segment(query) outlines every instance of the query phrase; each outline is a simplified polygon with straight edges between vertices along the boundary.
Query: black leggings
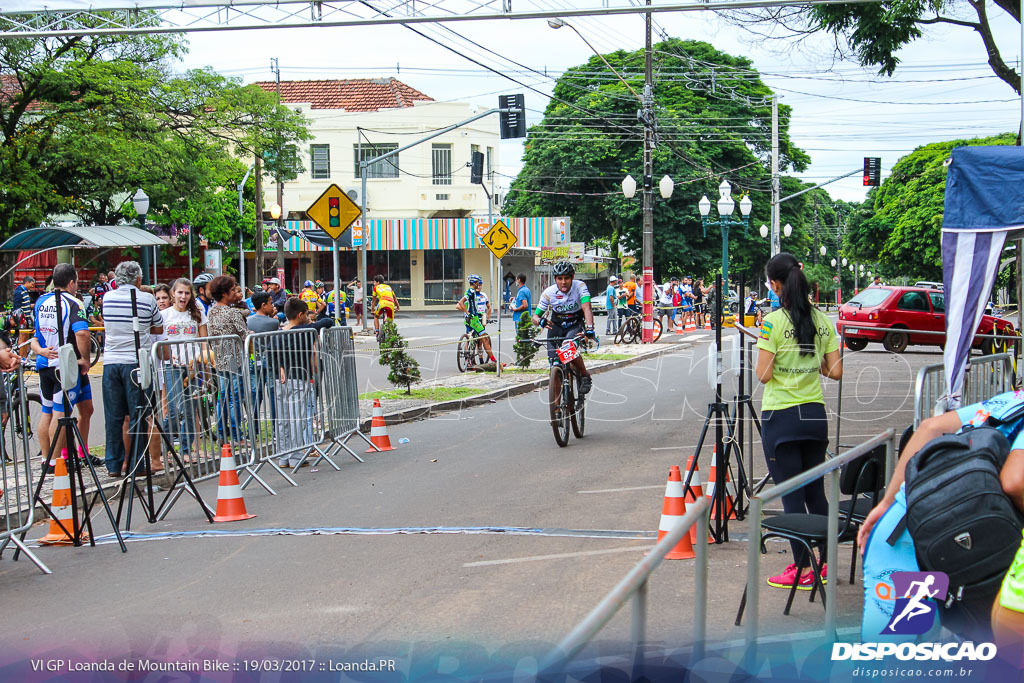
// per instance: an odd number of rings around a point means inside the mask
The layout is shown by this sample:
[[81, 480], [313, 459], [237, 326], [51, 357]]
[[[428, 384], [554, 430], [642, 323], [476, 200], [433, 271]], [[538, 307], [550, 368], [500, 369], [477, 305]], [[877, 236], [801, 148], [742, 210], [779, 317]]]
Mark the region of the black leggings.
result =
[[[788, 441], [776, 445], [771, 456], [766, 456], [768, 468], [773, 480], [777, 484], [792, 478], [824, 462], [828, 441]], [[806, 513], [828, 515], [828, 503], [825, 492], [823, 479], [818, 479], [782, 497], [783, 510], [787, 513]], [[803, 546], [791, 541], [794, 560], [798, 565], [806, 560]]]

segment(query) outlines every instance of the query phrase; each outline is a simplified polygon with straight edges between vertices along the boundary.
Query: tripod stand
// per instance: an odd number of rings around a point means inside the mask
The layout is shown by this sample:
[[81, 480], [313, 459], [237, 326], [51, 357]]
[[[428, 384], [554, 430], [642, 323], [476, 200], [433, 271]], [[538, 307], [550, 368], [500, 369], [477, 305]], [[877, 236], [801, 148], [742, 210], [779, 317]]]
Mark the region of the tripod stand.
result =
[[[88, 530], [89, 545], [95, 545], [91, 513], [97, 498], [101, 500], [122, 552], [128, 552], [91, 459], [88, 455], [87, 445], [78, 428], [77, 419], [71, 415], [72, 408], [67, 392], [75, 386], [67, 378], [72, 377], [77, 381], [81, 381], [77, 361], [71, 357], [74, 349], [67, 349], [70, 344], [70, 338], [57, 354], [60, 359], [61, 397], [63, 412], [42, 467], [42, 471], [33, 496], [33, 505], [38, 503], [55, 522], [75, 547], [81, 546], [83, 541], [83, 529], [78, 517], [78, 499], [82, 501], [82, 520]], [[42, 498], [41, 494], [49, 464], [54, 462], [54, 454], [63, 439], [67, 460], [70, 496], [71, 530], [67, 529], [64, 522]], [[53, 292], [56, 317], [57, 341], [64, 340], [64, 326], [62, 308], [63, 291], [55, 287]], [[86, 463], [97, 491], [91, 502], [86, 504], [86, 488], [82, 471], [82, 461]], [[23, 542], [27, 534], [27, 530], [20, 536]], [[20, 551], [15, 552], [15, 561]], [[85, 454], [80, 459], [79, 453]], [[57, 477], [54, 473], [55, 485]]]
[[[130, 530], [134, 499], [137, 495], [149, 523], [156, 523], [168, 509], [171, 497], [175, 496], [176, 486], [184, 479], [189, 491], [198, 502], [210, 523], [214, 522], [212, 513], [201, 497], [188, 471], [167, 434], [157, 419], [156, 393], [152, 390], [154, 361], [142, 351], [136, 290], [130, 289], [136, 353], [140, 367], [132, 373], [132, 380], [140, 389], [140, 400], [133, 408], [129, 423], [128, 473], [126, 477], [127, 507], [125, 518], [125, 532]], [[146, 451], [151, 437], [147, 422], [153, 417], [153, 427], [158, 433], [178, 469], [178, 473], [159, 507], [155, 505], [153, 474]], [[120, 524], [125, 502], [124, 488], [118, 506], [116, 522]], [[140, 475], [144, 476], [144, 490], [140, 490], [138, 479]]]

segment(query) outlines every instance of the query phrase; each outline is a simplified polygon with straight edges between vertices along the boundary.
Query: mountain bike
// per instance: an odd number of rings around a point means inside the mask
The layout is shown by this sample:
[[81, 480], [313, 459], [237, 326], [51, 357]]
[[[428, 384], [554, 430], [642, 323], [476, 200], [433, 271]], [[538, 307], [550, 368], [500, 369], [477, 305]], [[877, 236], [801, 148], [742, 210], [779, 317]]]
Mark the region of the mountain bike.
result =
[[561, 448], [568, 445], [570, 427], [577, 438], [584, 437], [585, 423], [586, 395], [579, 392], [579, 387], [582, 377], [570, 362], [584, 353], [595, 350], [601, 345], [597, 337], [590, 339], [582, 332], [571, 338], [550, 340], [546, 339], [534, 339], [529, 341], [539, 346], [560, 341], [556, 359], [552, 362], [549, 377], [549, 399], [550, 422], [556, 442]]
[[456, 359], [458, 368], [460, 372], [466, 372], [475, 369], [476, 366], [482, 365], [488, 361], [488, 355], [484, 347], [482, 337], [487, 332], [480, 332], [474, 331], [470, 333], [464, 333], [460, 338], [457, 345], [457, 352]]
[[2, 423], [2, 442], [0, 446], [4, 459], [8, 462], [13, 462], [24, 450], [22, 443], [22, 434], [27, 436], [29, 452], [24, 454], [35, 462], [42, 461], [42, 454], [38, 440], [35, 436], [34, 429], [41, 419], [42, 413], [41, 396], [37, 393], [25, 391], [24, 407], [21, 396], [22, 388], [18, 381], [18, 372], [3, 373], [1, 380], [3, 387], [0, 391], [0, 423]]
[[[623, 343], [628, 344], [641, 342], [642, 338], [642, 315], [638, 313], [632, 313], [627, 316], [625, 320], [621, 323], [619, 330], [615, 336], [614, 343]], [[658, 341], [662, 333], [662, 326], [660, 318], [653, 318], [653, 341]]]

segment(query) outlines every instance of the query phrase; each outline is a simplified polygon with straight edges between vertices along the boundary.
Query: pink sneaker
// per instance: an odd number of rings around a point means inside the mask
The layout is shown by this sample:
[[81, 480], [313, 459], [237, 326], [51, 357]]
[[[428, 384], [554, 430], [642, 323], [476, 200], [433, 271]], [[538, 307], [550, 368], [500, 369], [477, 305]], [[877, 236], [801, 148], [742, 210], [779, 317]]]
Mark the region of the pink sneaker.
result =
[[[814, 586], [813, 572], [810, 569], [803, 574], [797, 587], [800, 590], [812, 590]], [[827, 564], [822, 563], [821, 580], [822, 585], [827, 584]]]
[[769, 586], [780, 588], [790, 589], [797, 578], [797, 568], [795, 563], [789, 565], [782, 574], [766, 579]]

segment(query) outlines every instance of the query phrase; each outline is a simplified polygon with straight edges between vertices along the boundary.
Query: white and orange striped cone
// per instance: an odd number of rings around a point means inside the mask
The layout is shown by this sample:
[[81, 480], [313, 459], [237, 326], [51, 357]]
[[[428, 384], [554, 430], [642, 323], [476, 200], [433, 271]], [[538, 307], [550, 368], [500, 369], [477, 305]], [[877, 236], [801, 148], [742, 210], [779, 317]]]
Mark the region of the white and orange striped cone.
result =
[[705, 322], [704, 329], [707, 330], [713, 330], [710, 318], [710, 315], [706, 315], [705, 318]]
[[[680, 471], [678, 466], [671, 466], [666, 488], [662, 514], [660, 520], [657, 540], [659, 541], [679, 523], [685, 513], [685, 505]], [[690, 559], [695, 557], [689, 534], [685, 534], [674, 548], [666, 555], [664, 559]]]
[[[691, 455], [688, 459], [686, 469], [688, 474], [692, 465], [693, 473], [691, 478], [684, 480], [685, 502], [688, 505], [695, 502], [704, 496], [701, 478], [698, 463], [695, 467], [693, 463], [695, 456]], [[690, 530], [690, 537], [691, 543], [696, 543], [697, 537], [697, 527], [695, 524]], [[709, 534], [708, 539], [708, 543], [714, 543], [714, 540]]]
[[675, 325], [674, 332], [678, 334], [683, 334], [685, 330], [684, 327], [681, 316], [677, 316], [675, 320]]
[[[39, 543], [48, 545], [73, 543], [72, 533], [73, 535], [72, 503], [70, 487], [71, 483], [67, 468], [65, 457], [60, 457], [53, 462], [54, 468], [53, 490], [50, 508], [51, 512], [56, 519], [51, 518], [48, 534], [39, 539]], [[88, 534], [83, 529], [82, 540], [88, 540]], [[66, 449], [62, 454], [66, 457]], [[56, 520], [60, 520], [59, 524]]]
[[391, 444], [390, 439], [387, 432], [386, 423], [383, 416], [383, 410], [379, 399], [375, 399], [374, 402], [371, 424], [370, 440], [376, 448], [367, 449], [366, 453], [395, 450]]
[[[715, 498], [717, 478], [717, 469], [714, 463], [715, 455], [713, 455], [712, 464], [710, 468], [709, 481], [706, 495], [711, 505], [711, 510], [710, 519], [719, 519], [719, 507]], [[736, 519], [733, 497], [730, 488], [731, 480], [728, 469], [726, 467], [726, 492], [725, 505], [728, 519]]]
[[685, 331], [688, 333], [697, 331], [695, 319], [693, 315], [689, 315], [687, 321]]
[[253, 518], [257, 516], [247, 513], [237, 473], [237, 468], [230, 444], [223, 444], [222, 449], [219, 477], [217, 507], [214, 522], [220, 522], [239, 521]]

